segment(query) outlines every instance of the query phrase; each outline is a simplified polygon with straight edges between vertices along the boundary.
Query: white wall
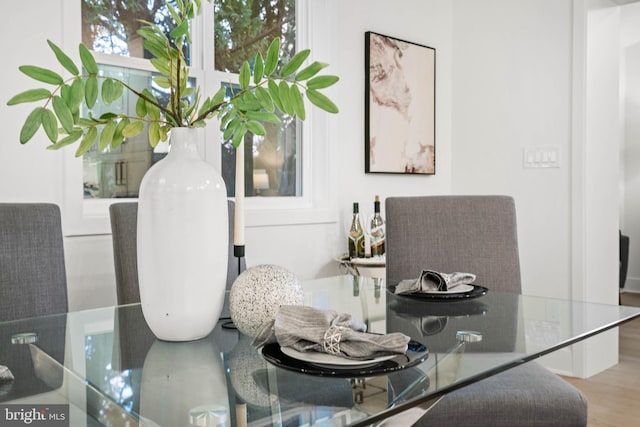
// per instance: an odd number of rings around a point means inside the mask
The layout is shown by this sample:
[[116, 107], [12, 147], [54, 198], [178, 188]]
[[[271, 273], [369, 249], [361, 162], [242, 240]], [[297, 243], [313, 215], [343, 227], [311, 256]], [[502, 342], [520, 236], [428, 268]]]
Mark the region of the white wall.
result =
[[623, 61], [624, 67], [621, 71], [624, 84], [623, 94], [624, 98], [624, 142], [621, 152], [621, 161], [623, 168], [621, 215], [620, 221], [622, 232], [630, 237], [629, 269], [625, 289], [640, 292], [640, 264], [638, 256], [640, 252], [640, 198], [640, 55], [640, 2], [621, 7], [622, 15], [622, 35]]
[[[620, 133], [618, 79], [617, 9], [609, 1], [555, 0], [512, 2], [501, 0], [457, 0], [454, 7], [453, 47], [453, 192], [458, 193], [502, 193], [512, 195], [516, 200], [523, 285], [523, 293], [608, 303], [617, 303], [618, 149]], [[544, 362], [558, 370], [588, 376], [617, 362], [615, 331], [579, 346], [565, 349], [546, 358]], [[549, 145], [560, 150], [560, 168], [523, 169], [524, 148]], [[563, 313], [574, 317], [579, 313]]]
[[[509, 1], [497, 0], [470, 1], [454, 1], [453, 58], [453, 161], [452, 188], [455, 193], [508, 194], [516, 199], [521, 264], [524, 293], [568, 298], [570, 294], [570, 164], [571, 112], [572, 0]], [[523, 169], [523, 149], [537, 146], [554, 145], [560, 148], [560, 167], [547, 169]]]

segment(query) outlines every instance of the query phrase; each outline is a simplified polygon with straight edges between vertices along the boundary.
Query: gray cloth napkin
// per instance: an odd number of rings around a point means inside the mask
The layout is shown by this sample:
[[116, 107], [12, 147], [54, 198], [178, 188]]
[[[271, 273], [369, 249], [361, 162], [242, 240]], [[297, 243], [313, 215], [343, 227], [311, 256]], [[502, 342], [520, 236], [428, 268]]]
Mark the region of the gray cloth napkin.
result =
[[0, 365], [0, 383], [9, 382], [14, 380], [14, 377], [9, 368], [3, 365]]
[[447, 291], [462, 284], [470, 284], [474, 282], [476, 278], [475, 274], [461, 272], [447, 273], [443, 273], [430, 270], [422, 270], [420, 276], [417, 280], [413, 279], [400, 281], [396, 287], [394, 294], [407, 294], [419, 292]]
[[356, 360], [364, 360], [390, 354], [404, 354], [407, 350], [408, 343], [411, 338], [401, 333], [391, 333], [383, 335], [366, 332], [366, 325], [352, 318], [350, 314], [340, 314], [332, 310], [322, 310], [305, 306], [281, 306], [274, 320], [261, 329], [253, 342], [254, 346], [261, 347], [266, 344], [276, 342], [283, 347], [290, 347], [301, 352], [312, 351], [321, 352]]

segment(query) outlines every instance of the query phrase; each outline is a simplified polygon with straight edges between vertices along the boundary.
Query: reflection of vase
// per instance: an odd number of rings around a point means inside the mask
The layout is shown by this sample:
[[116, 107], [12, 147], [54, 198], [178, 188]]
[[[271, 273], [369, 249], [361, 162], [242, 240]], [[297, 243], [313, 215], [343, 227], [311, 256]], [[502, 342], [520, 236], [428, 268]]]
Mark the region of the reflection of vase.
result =
[[209, 339], [195, 341], [181, 343], [158, 341], [154, 342], [146, 357], [142, 372], [142, 381], [140, 395], [140, 419], [166, 426], [199, 425], [230, 425], [230, 418], [226, 379], [221, 355], [214, 341]]
[[203, 136], [201, 129], [175, 128], [171, 132], [171, 149], [167, 157], [156, 164], [145, 174], [140, 188], [137, 231], [139, 287], [143, 313], [150, 328], [158, 338], [171, 341], [185, 341], [198, 339], [210, 334], [219, 317], [224, 303], [228, 255], [228, 221], [226, 189], [220, 174], [210, 165], [201, 159], [196, 146], [197, 140]]

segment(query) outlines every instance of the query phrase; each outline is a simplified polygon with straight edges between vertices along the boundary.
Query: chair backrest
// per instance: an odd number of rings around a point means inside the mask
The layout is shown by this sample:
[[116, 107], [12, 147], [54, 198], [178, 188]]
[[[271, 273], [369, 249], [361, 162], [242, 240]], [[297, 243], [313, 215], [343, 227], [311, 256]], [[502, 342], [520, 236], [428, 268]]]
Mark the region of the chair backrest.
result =
[[[426, 268], [446, 273], [467, 272], [477, 274], [475, 283], [490, 289], [488, 296], [472, 300], [446, 304], [404, 297], [388, 296], [387, 309], [395, 311], [399, 320], [386, 326], [391, 330], [401, 331], [424, 341], [432, 352], [447, 352], [456, 345], [456, 333], [460, 330], [474, 330], [483, 332], [483, 340], [466, 348], [468, 352], [511, 352], [515, 350], [517, 331], [517, 311], [513, 307], [518, 304], [517, 294], [521, 292], [521, 284], [514, 199], [504, 196], [422, 196], [418, 197], [394, 197], [386, 199], [386, 258], [387, 282], [395, 285], [399, 280], [417, 278], [421, 270]], [[412, 314], [412, 322], [402, 321], [401, 314], [406, 311]], [[416, 312], [424, 315], [416, 326]], [[509, 292], [505, 294], [491, 292], [491, 290]], [[494, 329], [496, 324], [503, 325], [499, 330]]]
[[138, 285], [137, 252], [137, 216], [138, 206], [137, 202], [120, 202], [111, 204], [109, 208], [112, 236], [113, 252], [115, 272], [117, 301], [119, 305], [135, 303], [140, 301], [140, 295]]
[[[119, 305], [141, 302], [138, 285], [137, 254], [137, 212], [138, 206], [137, 202], [123, 202], [111, 204], [110, 209], [110, 215], [113, 245], [117, 300]], [[229, 230], [229, 253], [227, 271], [227, 290], [231, 287], [238, 275], [238, 261], [233, 254], [233, 236], [235, 203], [228, 200]], [[239, 271], [244, 271], [246, 267], [246, 260], [242, 257]], [[223, 315], [228, 310], [226, 301]]]
[[515, 205], [514, 200], [507, 196], [475, 196], [441, 196], [391, 197], [386, 199], [386, 259], [387, 283], [392, 284], [404, 279], [418, 278], [421, 270], [426, 268], [446, 273], [457, 272], [467, 272], [477, 274], [476, 283], [492, 290], [521, 293], [521, 283]]
[[0, 203], [0, 321], [12, 320], [45, 315], [64, 313], [68, 311], [67, 286], [60, 210], [57, 205], [45, 203]]

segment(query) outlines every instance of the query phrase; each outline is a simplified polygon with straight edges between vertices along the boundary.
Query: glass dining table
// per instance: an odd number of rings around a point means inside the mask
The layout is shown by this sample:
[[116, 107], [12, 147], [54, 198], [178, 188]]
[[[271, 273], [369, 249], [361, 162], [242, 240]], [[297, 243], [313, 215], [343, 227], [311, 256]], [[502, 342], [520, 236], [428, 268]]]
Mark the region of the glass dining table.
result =
[[288, 363], [288, 358], [266, 357], [252, 345], [252, 339], [239, 333], [228, 319], [221, 319], [210, 336], [194, 342], [174, 343], [157, 340], [145, 323], [139, 304], [94, 309], [52, 316], [0, 323], [0, 365], [7, 365], [16, 379], [0, 383], [0, 410], [26, 411], [32, 408], [65, 408], [63, 425], [114, 426], [232, 426], [369, 425], [404, 410], [435, 399], [444, 394], [576, 343], [640, 316], [640, 308], [580, 302], [489, 291], [444, 300], [397, 296], [388, 291], [383, 279], [344, 275], [302, 282], [306, 305], [350, 314], [364, 322], [371, 333], [402, 332], [426, 348], [419, 360], [402, 370], [391, 361], [376, 362], [363, 371], [358, 366], [334, 366], [310, 371], [300, 368], [314, 362]]

